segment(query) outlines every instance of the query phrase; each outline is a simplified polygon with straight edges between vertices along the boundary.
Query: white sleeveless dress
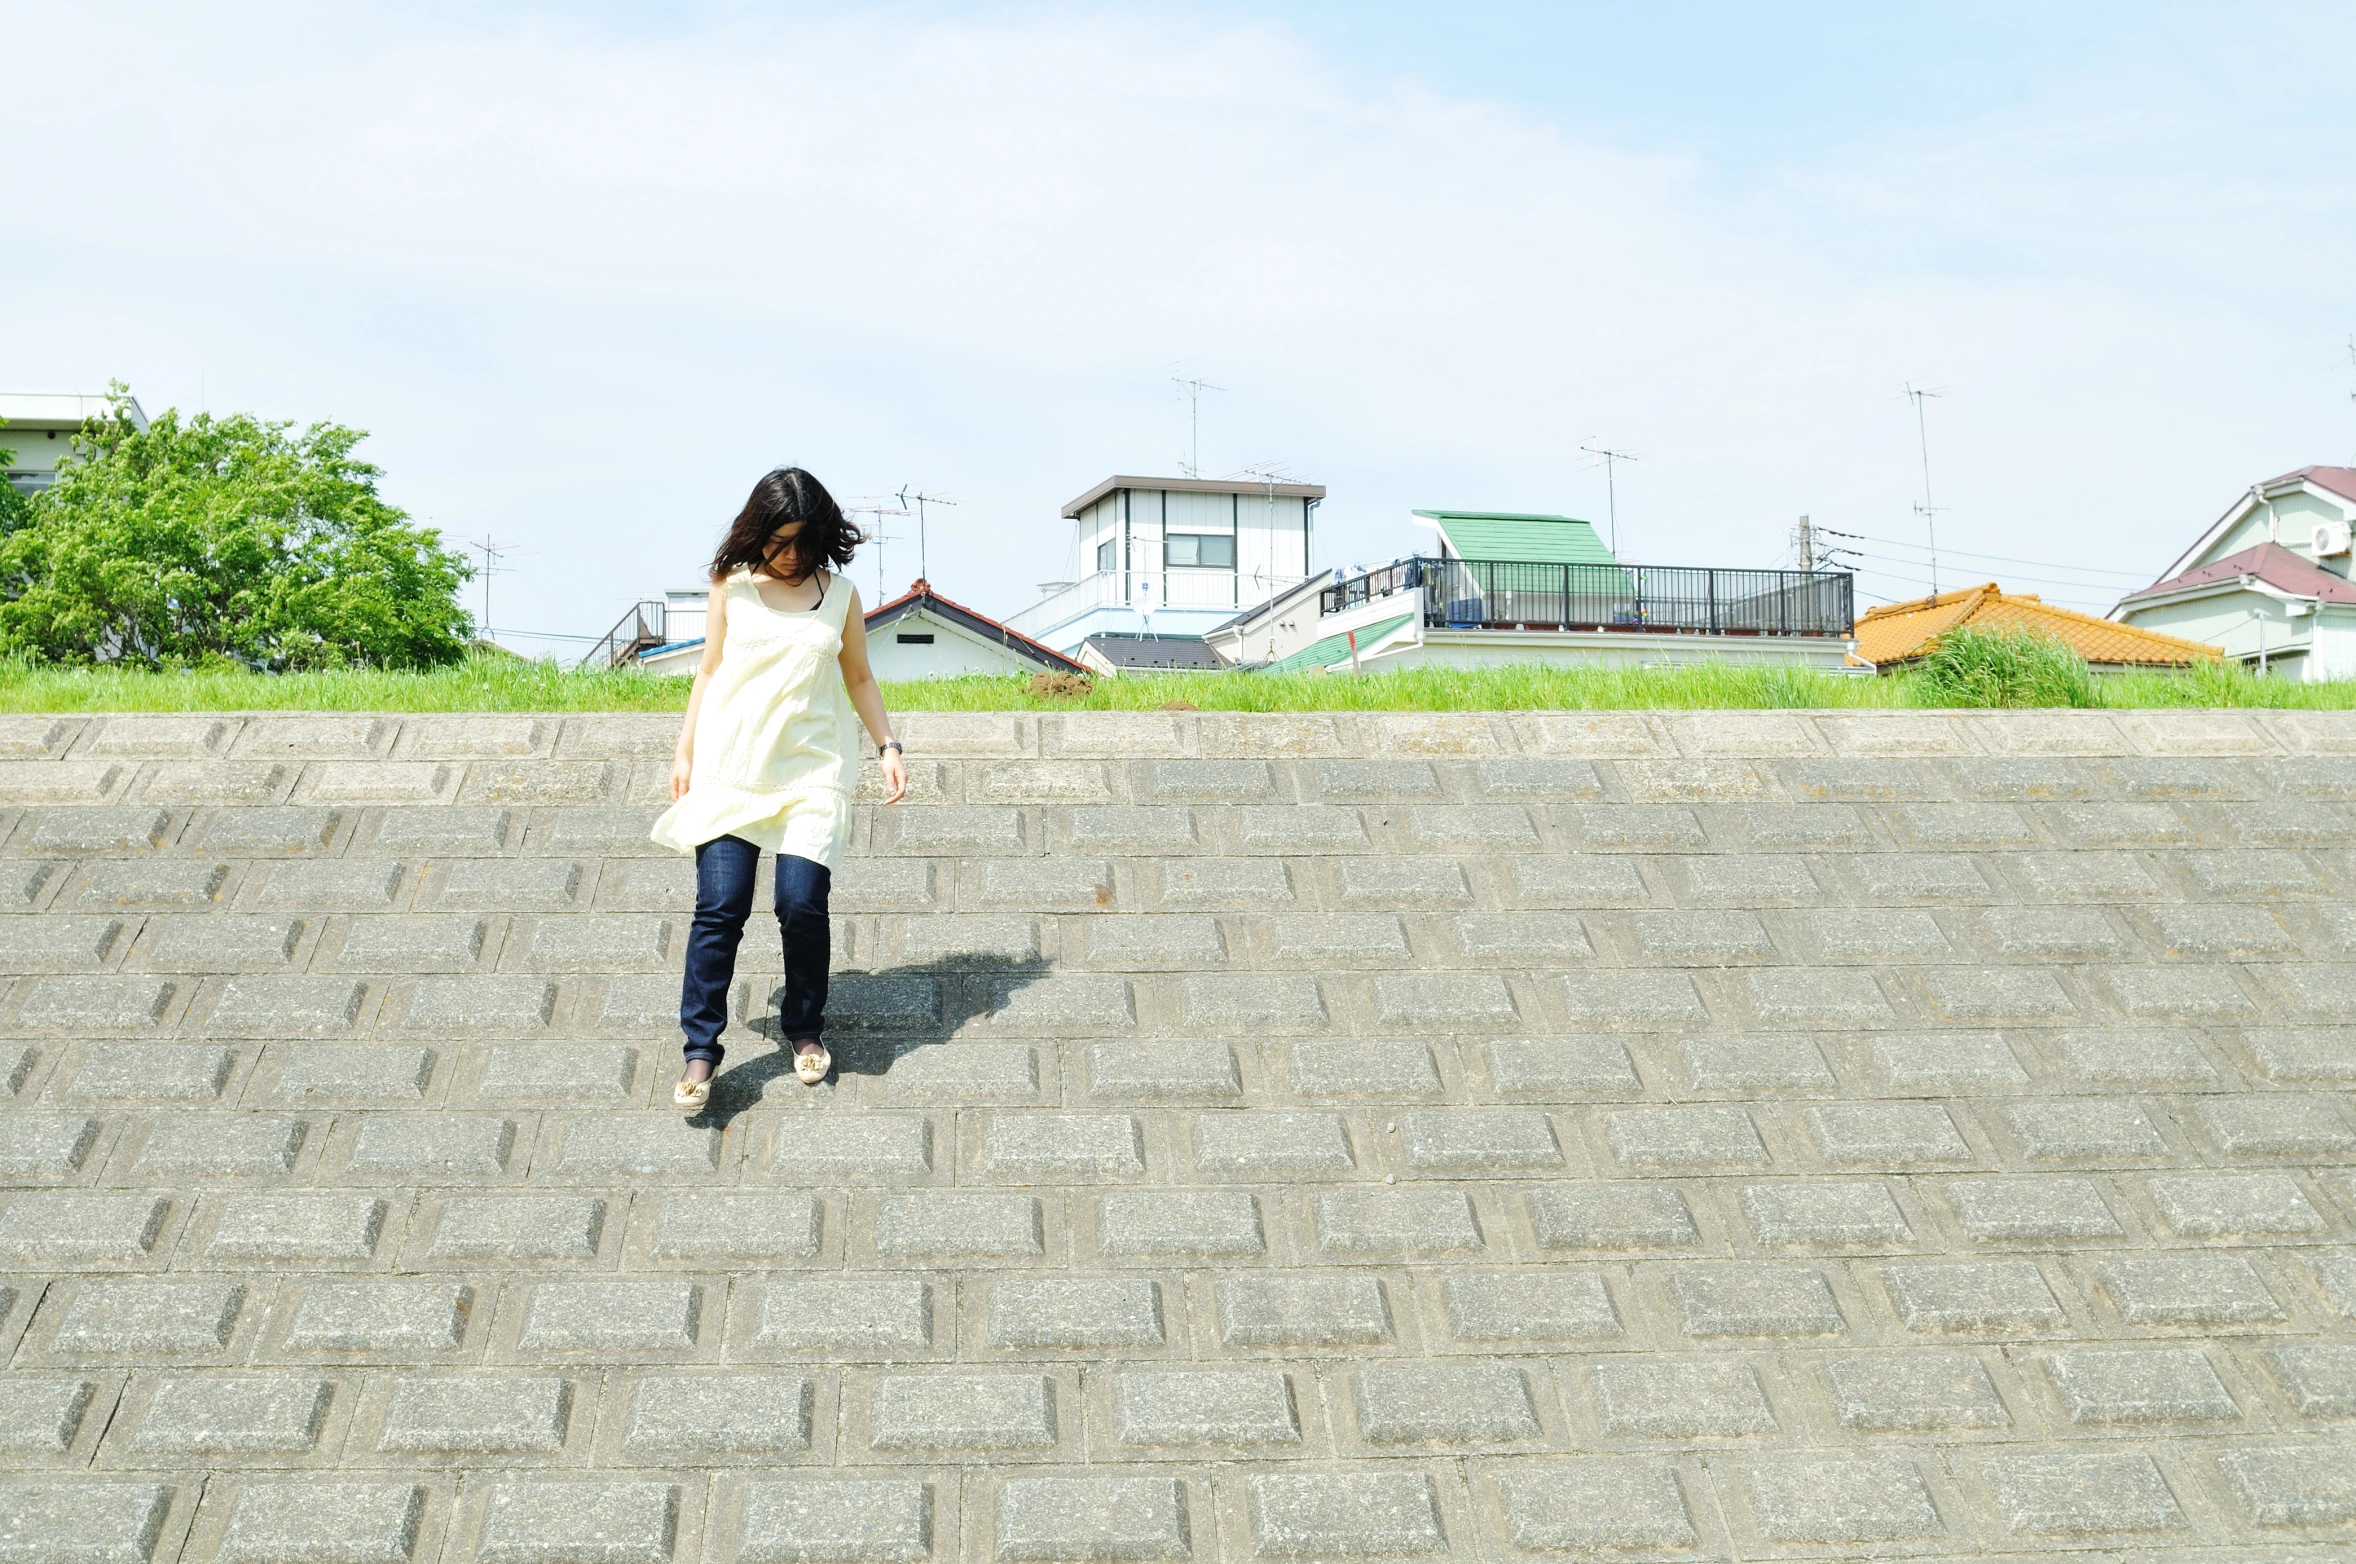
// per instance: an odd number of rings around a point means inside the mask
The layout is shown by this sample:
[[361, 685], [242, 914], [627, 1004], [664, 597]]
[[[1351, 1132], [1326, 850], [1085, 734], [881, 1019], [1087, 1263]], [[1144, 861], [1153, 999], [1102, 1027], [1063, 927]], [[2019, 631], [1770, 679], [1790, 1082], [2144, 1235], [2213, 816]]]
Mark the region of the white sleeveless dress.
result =
[[859, 762], [855, 735], [857, 719], [839, 673], [842, 630], [852, 591], [844, 577], [827, 573], [822, 603], [807, 612], [780, 612], [765, 601], [742, 568], [714, 589], [728, 593], [721, 664], [704, 691], [695, 732], [689, 789], [653, 824], [651, 839], [682, 853], [730, 834], [773, 852], [803, 857], [836, 869], [848, 841]]

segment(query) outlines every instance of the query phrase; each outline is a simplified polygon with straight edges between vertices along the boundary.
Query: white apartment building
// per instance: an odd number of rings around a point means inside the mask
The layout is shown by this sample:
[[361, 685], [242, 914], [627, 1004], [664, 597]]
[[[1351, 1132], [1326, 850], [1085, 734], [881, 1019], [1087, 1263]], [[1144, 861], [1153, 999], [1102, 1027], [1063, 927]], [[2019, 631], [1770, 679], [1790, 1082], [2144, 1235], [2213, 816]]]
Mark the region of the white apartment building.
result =
[[1070, 656], [1092, 634], [1200, 635], [1309, 576], [1314, 510], [1327, 491], [1320, 485], [1256, 480], [1165, 478], [1114, 475], [1064, 506], [1061, 515], [1077, 524], [1079, 558], [1091, 571], [1078, 581], [1042, 583], [1043, 600], [1007, 619], [1007, 627]]

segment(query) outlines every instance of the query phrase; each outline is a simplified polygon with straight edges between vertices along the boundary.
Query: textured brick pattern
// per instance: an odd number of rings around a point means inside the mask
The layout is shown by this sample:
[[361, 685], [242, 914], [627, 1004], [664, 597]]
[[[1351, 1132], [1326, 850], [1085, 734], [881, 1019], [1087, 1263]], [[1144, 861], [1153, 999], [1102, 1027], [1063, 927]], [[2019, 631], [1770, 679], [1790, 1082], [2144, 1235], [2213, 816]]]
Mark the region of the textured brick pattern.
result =
[[910, 716], [918, 801], [860, 815], [835, 902], [837, 1079], [810, 1092], [777, 1067], [775, 935], [755, 920], [714, 1111], [687, 1124], [667, 1107], [690, 876], [645, 841], [676, 729], [671, 717], [273, 715], [0, 719], [0, 1561], [455, 1563], [1643, 1558], [2338, 1558], [2356, 1527], [2356, 934], [2356, 717], [2333, 714], [1139, 714]]

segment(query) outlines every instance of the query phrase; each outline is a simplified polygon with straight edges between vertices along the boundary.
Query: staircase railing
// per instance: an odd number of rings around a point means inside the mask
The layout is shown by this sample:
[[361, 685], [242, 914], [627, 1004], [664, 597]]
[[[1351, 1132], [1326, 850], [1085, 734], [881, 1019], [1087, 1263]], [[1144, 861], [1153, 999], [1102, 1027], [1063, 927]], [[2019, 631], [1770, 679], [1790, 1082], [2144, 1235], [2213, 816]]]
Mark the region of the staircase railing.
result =
[[643, 651], [666, 643], [666, 603], [651, 599], [638, 602], [599, 640], [581, 660], [580, 667], [619, 668], [631, 662]]

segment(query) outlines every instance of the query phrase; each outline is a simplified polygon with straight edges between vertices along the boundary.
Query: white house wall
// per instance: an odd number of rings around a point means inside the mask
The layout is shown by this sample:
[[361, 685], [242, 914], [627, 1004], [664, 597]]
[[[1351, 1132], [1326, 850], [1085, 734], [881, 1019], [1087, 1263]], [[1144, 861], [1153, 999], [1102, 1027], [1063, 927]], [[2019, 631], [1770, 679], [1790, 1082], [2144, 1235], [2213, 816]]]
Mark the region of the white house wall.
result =
[[24, 474], [51, 474], [71, 452], [72, 431], [36, 429], [15, 425], [0, 425], [0, 448], [13, 452], [14, 459], [8, 470]]
[[2356, 506], [2342, 506], [2309, 493], [2297, 492], [2251, 508], [2215, 543], [2203, 551], [2185, 568], [2189, 570], [2270, 541], [2341, 575], [2348, 570], [2346, 556], [2318, 561], [2312, 550], [2312, 532], [2316, 523], [2344, 521]]
[[2312, 680], [2356, 679], [2356, 607], [2327, 607], [2312, 618], [2311, 653], [2304, 671], [2305, 677]]
[[2218, 647], [2229, 657], [2254, 661], [2263, 650], [2269, 659], [2302, 656], [2307, 650], [2315, 620], [2313, 615], [2290, 617], [2280, 599], [2255, 591], [2231, 590], [2193, 599], [2132, 608], [2119, 617], [2133, 626]]
[[1234, 495], [1180, 491], [1139, 491], [1137, 498], [1142, 507], [1152, 507], [1169, 532], [1230, 536], [1235, 530]]
[[1307, 647], [1327, 633], [1319, 609], [1319, 598], [1313, 592], [1295, 600], [1282, 611], [1269, 615], [1248, 627], [1223, 629], [1203, 637], [1212, 650], [1232, 663], [1271, 663]]
[[1309, 572], [1305, 568], [1308, 500], [1279, 496], [1273, 506], [1273, 520], [1266, 495], [1236, 495], [1237, 547], [1240, 596], [1245, 603], [1259, 601]]
[[1163, 532], [1160, 501], [1162, 497], [1157, 491], [1130, 491], [1127, 495], [1128, 568], [1133, 576], [1159, 577], [1162, 566], [1161, 538]]
[[[1039, 671], [1039, 664], [993, 640], [978, 637], [962, 627], [917, 611], [868, 632], [869, 661], [878, 679], [895, 681], [955, 677], [973, 674], [1027, 674]], [[934, 638], [930, 644], [900, 642], [899, 635], [930, 633]]]

